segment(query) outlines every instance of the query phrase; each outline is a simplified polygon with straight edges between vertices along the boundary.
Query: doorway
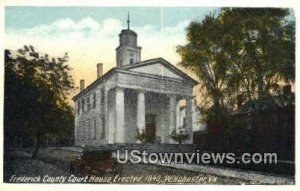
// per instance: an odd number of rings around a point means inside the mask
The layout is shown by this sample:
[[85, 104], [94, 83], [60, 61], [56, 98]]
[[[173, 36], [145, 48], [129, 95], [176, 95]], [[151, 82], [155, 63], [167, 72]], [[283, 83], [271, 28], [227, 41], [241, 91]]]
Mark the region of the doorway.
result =
[[146, 114], [146, 118], [145, 116], [146, 122], [146, 134], [145, 139], [146, 137], [146, 142], [150, 143], [154, 143], [156, 138], [156, 115], [154, 114]]

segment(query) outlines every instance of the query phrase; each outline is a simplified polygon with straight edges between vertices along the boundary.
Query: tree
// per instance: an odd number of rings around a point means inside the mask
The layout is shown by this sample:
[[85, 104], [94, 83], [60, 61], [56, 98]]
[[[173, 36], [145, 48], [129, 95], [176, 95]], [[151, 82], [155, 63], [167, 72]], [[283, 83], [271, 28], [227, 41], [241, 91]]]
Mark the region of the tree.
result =
[[190, 23], [187, 29], [187, 39], [188, 43], [186, 45], [177, 47], [177, 51], [180, 55], [182, 59], [180, 65], [190, 70], [196, 74], [200, 80], [201, 90], [205, 92], [204, 97], [207, 102], [207, 104], [201, 106], [202, 113], [206, 114], [206, 120], [213, 119], [216, 123], [220, 123], [224, 122], [223, 116], [225, 108], [224, 99], [224, 88], [226, 80], [226, 74], [229, 61], [227, 54], [222, 48], [225, 46], [223, 38], [224, 29], [219, 19], [211, 14], [205, 17], [201, 22], [194, 21]]
[[224, 8], [219, 16], [223, 26], [227, 30], [224, 34], [223, 39], [225, 42], [224, 50], [228, 55], [230, 59], [230, 67], [228, 68], [227, 83], [227, 95], [229, 98], [233, 91], [246, 96], [247, 100], [259, 99], [280, 93], [279, 82], [294, 82], [295, 78], [295, 21], [291, 17], [289, 9], [269, 9], [271, 8], [256, 9], [234, 8], [235, 9]]
[[35, 159], [37, 156], [42, 136], [50, 132], [60, 133], [65, 132], [66, 128], [65, 125], [72, 126], [73, 111], [66, 101], [70, 92], [74, 87], [73, 78], [68, 74], [71, 69], [67, 64], [68, 58], [67, 52], [62, 58], [49, 58], [48, 54], [42, 55], [35, 51], [33, 46], [23, 46], [25, 47], [16, 51], [5, 50], [5, 117], [4, 117], [6, 134], [10, 134], [14, 136], [34, 135], [34, 150], [32, 156]]
[[259, 99], [266, 96], [275, 95], [279, 93], [279, 83], [283, 81], [290, 82], [294, 82], [295, 76], [295, 21], [291, 18], [289, 9], [283, 9], [257, 8], [253, 9], [247, 8], [223, 8], [218, 16], [208, 15], [200, 22], [195, 21], [191, 22], [187, 29], [187, 45], [179, 46], [177, 50], [182, 58], [180, 65], [190, 70], [196, 74], [200, 80], [203, 88], [201, 91], [205, 90], [204, 99], [211, 100], [211, 104], [215, 109], [208, 109], [207, 105], [202, 107], [211, 114], [217, 111], [227, 111], [222, 107], [232, 110], [238, 94], [245, 94], [248, 100]]

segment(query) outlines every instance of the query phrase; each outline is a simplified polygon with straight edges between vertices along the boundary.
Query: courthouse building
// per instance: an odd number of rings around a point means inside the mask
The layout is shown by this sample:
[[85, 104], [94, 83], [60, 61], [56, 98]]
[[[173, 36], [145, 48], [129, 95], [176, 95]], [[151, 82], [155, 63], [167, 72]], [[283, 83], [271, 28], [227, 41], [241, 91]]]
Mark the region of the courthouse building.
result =
[[[170, 135], [180, 129], [184, 129], [189, 136], [185, 143], [193, 143], [192, 125], [193, 89], [197, 82], [164, 59], [162, 58], [157, 58], [141, 61], [141, 52], [142, 48], [137, 45], [137, 34], [129, 28], [129, 20], [128, 22], [128, 28], [121, 31], [119, 35], [119, 45], [116, 49], [116, 62], [117, 66], [106, 73], [102, 75], [103, 64], [97, 64], [97, 79], [85, 89], [84, 84], [84, 80], [80, 80], [80, 92], [73, 98], [76, 107], [75, 124], [75, 146], [96, 146], [108, 144], [123, 143], [139, 143], [143, 142], [156, 143], [174, 143]], [[186, 102], [184, 124], [180, 123], [180, 101]], [[141, 141], [141, 137], [146, 137], [145, 141]]]

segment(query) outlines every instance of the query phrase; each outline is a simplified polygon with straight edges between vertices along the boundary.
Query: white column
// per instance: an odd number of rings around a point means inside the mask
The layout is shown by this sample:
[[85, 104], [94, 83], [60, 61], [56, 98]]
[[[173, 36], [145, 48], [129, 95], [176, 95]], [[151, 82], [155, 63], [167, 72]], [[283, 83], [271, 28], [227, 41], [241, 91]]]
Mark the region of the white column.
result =
[[193, 129], [192, 112], [193, 99], [194, 98], [190, 97], [186, 99], [186, 112], [185, 116], [186, 124], [186, 129], [189, 134], [189, 140], [188, 138], [187, 143], [192, 144], [193, 142]]
[[137, 117], [136, 121], [137, 127], [140, 133], [143, 131], [145, 132], [145, 95], [143, 91], [139, 91], [137, 95]]
[[107, 101], [108, 107], [107, 118], [108, 118], [107, 120], [108, 138], [108, 143], [111, 144], [115, 143], [115, 134], [116, 130], [115, 121], [115, 115], [116, 93], [115, 91], [109, 91], [108, 94]]
[[116, 143], [125, 143], [125, 132], [126, 134], [124, 127], [124, 112], [125, 108], [124, 107], [124, 89], [118, 88], [116, 90], [116, 96], [115, 113], [115, 121], [116, 133], [116, 140], [115, 138]]
[[178, 100], [176, 103], [176, 131], [180, 126], [180, 122], [181, 118], [180, 113], [180, 105]]
[[[173, 131], [176, 130], [176, 96], [172, 95], [171, 94], [169, 101], [169, 137]], [[171, 141], [169, 141], [170, 143], [174, 141], [172, 139], [168, 139]]]

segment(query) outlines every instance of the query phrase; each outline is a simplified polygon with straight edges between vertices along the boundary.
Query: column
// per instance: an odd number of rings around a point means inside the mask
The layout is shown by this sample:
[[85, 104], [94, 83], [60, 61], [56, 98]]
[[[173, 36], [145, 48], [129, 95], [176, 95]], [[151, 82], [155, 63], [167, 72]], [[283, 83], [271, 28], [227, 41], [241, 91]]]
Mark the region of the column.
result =
[[116, 143], [125, 143], [125, 132], [126, 134], [124, 127], [124, 109], [125, 111], [124, 104], [124, 89], [118, 88], [116, 88], [115, 113], [115, 125], [116, 129], [115, 136], [116, 134], [115, 139]]
[[193, 142], [193, 126], [192, 115], [193, 99], [192, 97], [188, 97], [187, 99], [186, 97], [186, 112], [185, 116], [186, 124], [186, 129], [189, 135], [189, 139], [186, 142], [190, 144], [194, 143]]
[[[173, 131], [176, 131], [176, 96], [172, 95], [171, 94], [169, 101], [169, 137]], [[170, 140], [169, 142], [171, 143], [175, 142], [171, 139], [169, 139]]]
[[178, 100], [176, 103], [176, 129], [177, 129], [181, 126], [180, 119], [181, 121], [180, 110], [180, 105]]
[[137, 95], [137, 117], [136, 122], [138, 130], [140, 133], [144, 131], [145, 133], [145, 93], [143, 91], [139, 91]]
[[107, 120], [106, 124], [107, 124], [108, 139], [108, 143], [111, 144], [115, 143], [115, 135], [116, 131], [115, 120], [115, 115], [116, 93], [115, 91], [108, 91], [107, 101], [108, 109], [107, 114], [106, 112], [107, 119], [105, 120]]

